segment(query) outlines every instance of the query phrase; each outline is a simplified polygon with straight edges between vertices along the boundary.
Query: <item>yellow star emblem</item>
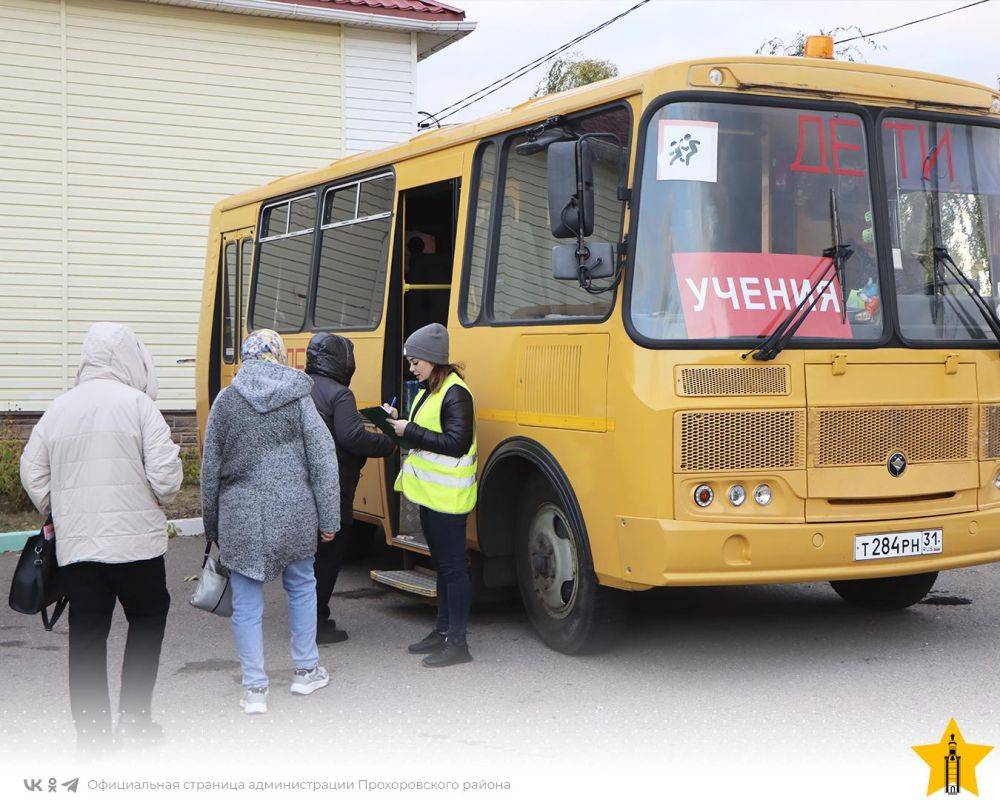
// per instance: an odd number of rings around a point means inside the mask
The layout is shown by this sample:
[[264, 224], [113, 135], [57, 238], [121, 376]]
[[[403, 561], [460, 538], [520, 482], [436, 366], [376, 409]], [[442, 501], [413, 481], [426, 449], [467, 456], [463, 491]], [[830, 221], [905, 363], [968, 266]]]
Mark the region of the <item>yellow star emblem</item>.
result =
[[930, 774], [927, 792], [928, 796], [947, 787], [949, 794], [955, 794], [959, 790], [967, 790], [978, 797], [978, 788], [975, 772], [975, 768], [993, 748], [992, 746], [967, 743], [964, 739], [955, 720], [951, 719], [940, 741], [935, 743], [911, 747], [930, 767]]

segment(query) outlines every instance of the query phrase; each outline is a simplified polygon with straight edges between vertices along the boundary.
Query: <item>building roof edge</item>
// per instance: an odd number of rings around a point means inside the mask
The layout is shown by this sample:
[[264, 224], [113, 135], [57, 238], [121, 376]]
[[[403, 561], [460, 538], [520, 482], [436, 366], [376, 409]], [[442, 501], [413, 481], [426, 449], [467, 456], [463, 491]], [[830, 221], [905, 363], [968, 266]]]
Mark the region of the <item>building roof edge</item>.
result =
[[463, 20], [420, 19], [410, 15], [395, 15], [384, 10], [379, 14], [338, 7], [322, 7], [278, 0], [139, 0], [145, 2], [256, 16], [264, 16], [379, 30], [416, 33], [418, 41], [418, 58], [422, 59], [471, 33], [477, 27], [475, 22]]

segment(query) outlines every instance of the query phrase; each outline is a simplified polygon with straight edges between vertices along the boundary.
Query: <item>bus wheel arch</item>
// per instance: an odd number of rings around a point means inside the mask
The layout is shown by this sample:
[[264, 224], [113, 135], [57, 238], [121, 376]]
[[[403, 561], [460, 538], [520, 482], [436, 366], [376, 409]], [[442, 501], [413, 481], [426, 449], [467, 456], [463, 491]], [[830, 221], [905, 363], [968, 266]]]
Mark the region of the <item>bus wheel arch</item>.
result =
[[490, 457], [482, 473], [477, 526], [480, 549], [487, 565], [493, 564], [493, 581], [487, 568], [486, 583], [518, 586], [528, 616], [541, 639], [554, 650], [570, 654], [594, 652], [607, 648], [623, 630], [626, 613], [626, 593], [597, 584], [584, 517], [569, 480], [552, 454], [536, 441], [517, 436], [500, 444]]
[[552, 454], [538, 442], [525, 437], [513, 437], [504, 441], [494, 449], [484, 467], [480, 480], [477, 520], [478, 544], [483, 556], [488, 559], [514, 557], [514, 531], [517, 523], [519, 508], [511, 499], [518, 496], [523, 485], [535, 475], [542, 476], [557, 494], [564, 508], [581, 531], [586, 531], [582, 513], [568, 478]]

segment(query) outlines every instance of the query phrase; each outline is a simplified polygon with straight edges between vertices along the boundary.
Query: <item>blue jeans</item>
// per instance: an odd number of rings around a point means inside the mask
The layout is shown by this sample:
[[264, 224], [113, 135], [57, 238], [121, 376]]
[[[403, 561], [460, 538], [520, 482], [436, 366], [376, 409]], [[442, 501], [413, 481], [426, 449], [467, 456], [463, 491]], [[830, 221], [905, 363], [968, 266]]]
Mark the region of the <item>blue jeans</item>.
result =
[[[233, 614], [231, 620], [235, 642], [242, 670], [242, 683], [244, 687], [266, 687], [269, 681], [264, 667], [263, 634], [264, 595], [262, 582], [232, 571], [231, 576]], [[318, 650], [316, 642], [316, 584], [312, 556], [290, 563], [282, 572], [282, 583], [286, 593], [291, 633], [291, 657], [296, 668], [312, 669], [318, 664]]]
[[446, 514], [421, 506], [419, 510], [422, 529], [430, 550], [431, 559], [437, 574], [437, 616], [435, 628], [438, 632], [446, 634], [449, 640], [457, 644], [465, 644], [471, 601], [471, 585], [466, 563], [466, 526], [467, 514]]

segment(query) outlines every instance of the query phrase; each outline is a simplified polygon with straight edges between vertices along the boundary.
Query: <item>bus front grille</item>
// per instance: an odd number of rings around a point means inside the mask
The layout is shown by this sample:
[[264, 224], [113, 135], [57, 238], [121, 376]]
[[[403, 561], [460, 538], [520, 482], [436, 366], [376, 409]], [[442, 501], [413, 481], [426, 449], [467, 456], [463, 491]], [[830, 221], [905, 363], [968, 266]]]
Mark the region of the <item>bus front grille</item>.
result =
[[982, 432], [981, 439], [981, 460], [989, 460], [1000, 459], [1000, 405], [992, 404], [986, 404], [981, 407], [980, 427]]
[[[870, 466], [885, 464], [892, 453], [901, 452], [910, 464], [967, 461], [977, 459], [977, 421], [974, 407], [969, 405], [943, 405], [935, 406], [859, 407], [814, 408], [809, 411], [809, 467]], [[993, 446], [1000, 449], [1000, 440]]]
[[695, 472], [805, 469], [805, 431], [806, 417], [804, 409], [778, 409], [774, 410], [721, 411], [687, 411], [678, 413], [679, 447], [676, 463], [678, 472]]
[[677, 366], [676, 388], [679, 396], [723, 397], [728, 396], [781, 396], [789, 394], [789, 367], [785, 365], [767, 365], [763, 366]]

